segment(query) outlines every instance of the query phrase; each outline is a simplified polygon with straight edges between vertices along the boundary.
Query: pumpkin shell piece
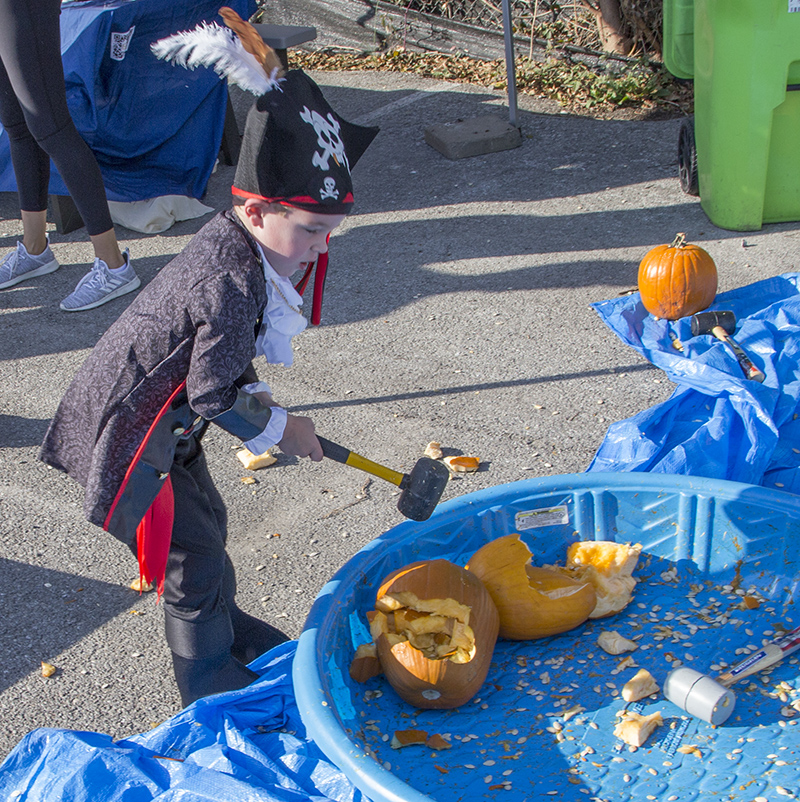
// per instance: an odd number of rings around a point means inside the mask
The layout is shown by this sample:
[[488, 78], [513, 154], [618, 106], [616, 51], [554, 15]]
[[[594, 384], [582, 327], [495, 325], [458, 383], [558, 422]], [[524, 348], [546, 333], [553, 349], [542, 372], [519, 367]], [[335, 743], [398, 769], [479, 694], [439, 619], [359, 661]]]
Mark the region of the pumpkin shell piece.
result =
[[521, 541], [519, 534], [510, 534], [489, 542], [474, 554], [467, 565], [468, 570], [480, 578], [491, 595], [500, 615], [500, 637], [513, 640], [530, 640], [562, 633], [577, 627], [587, 619], [595, 607], [596, 597], [594, 587], [588, 582], [577, 581], [558, 571], [529, 565], [532, 555], [527, 545]]
[[380, 675], [382, 671], [377, 654], [377, 649], [374, 643], [360, 644], [350, 665], [349, 672], [351, 678], [355, 681], [363, 684], [373, 677]]
[[570, 545], [567, 554], [566, 567], [562, 570], [568, 575], [580, 580], [590, 582], [596, 590], [597, 603], [590, 616], [593, 620], [618, 613], [630, 603], [637, 581], [632, 575], [636, 567], [642, 548], [641, 544], [619, 543], [611, 541], [582, 541]]
[[638, 273], [638, 286], [644, 307], [655, 317], [672, 320], [691, 315], [707, 308], [715, 300], [718, 281], [716, 266], [710, 254], [698, 246], [686, 243], [683, 234], [679, 234], [671, 245], [660, 245], [650, 250], [641, 261]]
[[463, 643], [469, 642], [472, 647], [467, 662], [455, 662], [446, 656], [439, 659], [430, 659], [410, 642], [393, 633], [382, 631], [373, 624], [372, 630], [376, 640], [379, 659], [386, 679], [402, 699], [415, 707], [427, 709], [449, 709], [461, 706], [476, 694], [487, 676], [498, 634], [499, 618], [497, 610], [487, 590], [477, 577], [454, 563], [443, 559], [416, 562], [390, 573], [377, 592], [376, 607], [384, 606], [385, 598], [418, 599], [420, 607], [435, 608], [437, 599], [444, 602], [448, 610], [468, 611], [468, 622], [453, 617], [453, 629]]

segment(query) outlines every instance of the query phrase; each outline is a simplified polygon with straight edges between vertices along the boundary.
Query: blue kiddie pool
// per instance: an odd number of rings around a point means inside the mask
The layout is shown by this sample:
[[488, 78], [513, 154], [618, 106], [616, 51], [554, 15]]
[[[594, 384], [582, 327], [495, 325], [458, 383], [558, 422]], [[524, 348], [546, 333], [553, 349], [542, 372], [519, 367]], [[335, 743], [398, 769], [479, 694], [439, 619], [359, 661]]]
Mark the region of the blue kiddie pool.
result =
[[[800, 674], [795, 656], [735, 685], [736, 707], [729, 721], [719, 728], [693, 718], [659, 694], [627, 707], [644, 714], [660, 711], [664, 722], [641, 748], [630, 747], [613, 736], [624, 683], [643, 667], [661, 684], [669, 670], [682, 664], [713, 676], [800, 622], [795, 612], [800, 536], [800, 496], [739, 483], [673, 475], [592, 473], [527, 480], [470, 494], [446, 503], [425, 523], [402, 522], [361, 550], [324, 587], [314, 603], [298, 645], [293, 677], [298, 706], [309, 735], [372, 802], [460, 802], [468, 800], [695, 800], [772, 800], [800, 796], [800, 714]], [[389, 572], [415, 560], [444, 557], [463, 566], [486, 541], [518, 531], [534, 553], [533, 564], [564, 563], [567, 546], [578, 539], [642, 543], [634, 599], [623, 612], [554, 637], [528, 642], [498, 641], [487, 680], [474, 699], [455, 711], [418, 710], [402, 702], [382, 675], [362, 684], [351, 681], [348, 668], [358, 645], [370, 640], [365, 613], [374, 608], [376, 587]], [[436, 752], [423, 745], [391, 749], [392, 733], [409, 728], [441, 734], [452, 748]], [[611, 656], [597, 646], [597, 636], [603, 630], [615, 631], [639, 644], [632, 654]]]

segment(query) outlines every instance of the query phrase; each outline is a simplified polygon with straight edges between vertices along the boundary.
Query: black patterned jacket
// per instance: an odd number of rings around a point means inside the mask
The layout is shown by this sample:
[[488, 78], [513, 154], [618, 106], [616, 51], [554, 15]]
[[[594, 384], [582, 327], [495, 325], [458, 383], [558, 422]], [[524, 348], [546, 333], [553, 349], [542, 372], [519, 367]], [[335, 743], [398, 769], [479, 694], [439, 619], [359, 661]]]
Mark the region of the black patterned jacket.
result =
[[[133, 543], [136, 524], [159, 490], [159, 481], [170, 469], [177, 435], [196, 417], [231, 421], [231, 410], [241, 408], [240, 384], [257, 379], [250, 363], [255, 355], [256, 324], [267, 302], [264, 277], [256, 246], [231, 210], [217, 215], [198, 232], [185, 249], [162, 269], [98, 342], [68, 388], [49, 427], [40, 452], [41, 460], [67, 473], [85, 487], [84, 514], [89, 521], [104, 527], [125, 542]], [[123, 485], [136, 513], [109, 516]], [[261, 408], [261, 418], [240, 431], [225, 425], [245, 440], [265, 427], [269, 408]], [[152, 435], [141, 467], [126, 480], [133, 458], [148, 434]], [[184, 381], [185, 385], [168, 409], [164, 406]]]

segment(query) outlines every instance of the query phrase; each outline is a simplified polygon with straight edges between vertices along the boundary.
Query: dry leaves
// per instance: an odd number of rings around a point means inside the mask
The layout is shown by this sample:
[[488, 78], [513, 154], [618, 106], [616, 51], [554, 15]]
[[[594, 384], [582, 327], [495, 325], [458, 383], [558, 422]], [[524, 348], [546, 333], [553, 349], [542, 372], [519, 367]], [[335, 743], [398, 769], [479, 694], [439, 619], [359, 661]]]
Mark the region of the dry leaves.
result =
[[[517, 62], [516, 84], [519, 92], [554, 99], [563, 106], [607, 110], [623, 107], [650, 110], [660, 108], [675, 112], [691, 113], [693, 106], [692, 88], [675, 80], [663, 67], [637, 63], [618, 66], [616, 72], [601, 63], [591, 66], [564, 55], [539, 62], [521, 58]], [[430, 53], [417, 53], [406, 50], [367, 53], [335, 48], [326, 48], [315, 51], [292, 51], [293, 64], [307, 70], [407, 72], [441, 80], [479, 85], [501, 90], [506, 89], [506, 67], [504, 59], [481, 60], [462, 55]]]

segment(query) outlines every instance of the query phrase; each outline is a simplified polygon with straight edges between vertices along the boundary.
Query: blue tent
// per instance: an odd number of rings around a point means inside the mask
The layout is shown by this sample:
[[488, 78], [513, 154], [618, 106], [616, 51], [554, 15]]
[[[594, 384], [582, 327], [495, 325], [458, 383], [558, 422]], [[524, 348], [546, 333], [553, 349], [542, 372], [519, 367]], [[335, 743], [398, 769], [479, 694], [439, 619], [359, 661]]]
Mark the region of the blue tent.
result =
[[[149, 50], [152, 42], [179, 31], [190, 29], [203, 20], [221, 22], [217, 14], [220, 3], [207, 0], [114, 0], [110, 1], [64, 2], [61, 17], [62, 49], [68, 104], [76, 126], [93, 150], [101, 168], [109, 200], [136, 201], [171, 194], [202, 198], [221, 144], [227, 101], [227, 86], [212, 69], [187, 70], [158, 60]], [[0, 126], [0, 191], [16, 191], [7, 135]], [[247, 19], [255, 10], [255, 0], [232, 0], [227, 4]], [[53, 167], [50, 188], [51, 194], [69, 194]]]

